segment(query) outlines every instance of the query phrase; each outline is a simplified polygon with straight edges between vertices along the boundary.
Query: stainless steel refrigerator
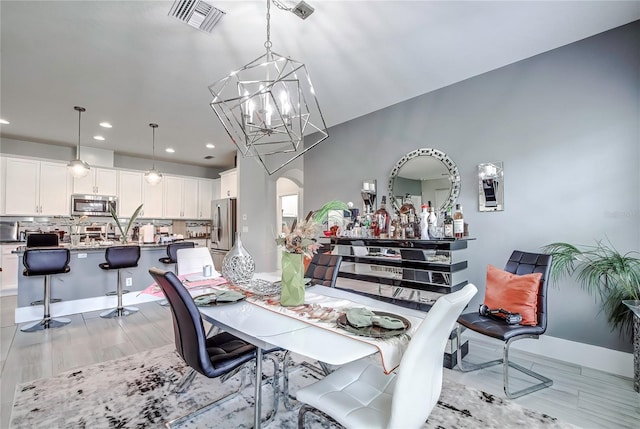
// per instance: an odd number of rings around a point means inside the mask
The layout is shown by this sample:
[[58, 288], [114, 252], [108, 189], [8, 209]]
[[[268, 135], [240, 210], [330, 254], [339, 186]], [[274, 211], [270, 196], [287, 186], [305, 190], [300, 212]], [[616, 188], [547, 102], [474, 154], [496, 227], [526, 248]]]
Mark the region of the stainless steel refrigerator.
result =
[[219, 272], [222, 267], [222, 261], [227, 252], [231, 249], [235, 242], [235, 238], [237, 217], [236, 213], [237, 201], [235, 198], [226, 198], [212, 201], [212, 212], [211, 235], [210, 248], [215, 267]]

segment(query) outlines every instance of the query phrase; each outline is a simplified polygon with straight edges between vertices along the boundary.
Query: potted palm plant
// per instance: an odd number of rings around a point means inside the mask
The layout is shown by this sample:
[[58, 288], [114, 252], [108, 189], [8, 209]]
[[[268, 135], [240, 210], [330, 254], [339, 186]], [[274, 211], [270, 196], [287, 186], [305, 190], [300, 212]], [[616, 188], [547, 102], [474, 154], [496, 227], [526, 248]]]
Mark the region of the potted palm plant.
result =
[[634, 251], [623, 254], [617, 251], [610, 243], [599, 240], [593, 246], [576, 246], [562, 242], [551, 243], [542, 249], [553, 256], [550, 276], [552, 282], [556, 283], [565, 276], [575, 275], [578, 282], [590, 294], [599, 297], [602, 303], [602, 308], [612, 329], [618, 329], [634, 335], [634, 387], [636, 392], [640, 392], [640, 315], [638, 314], [640, 301], [640, 253]]
[[138, 216], [143, 207], [143, 204], [140, 204], [131, 216], [128, 221], [124, 228], [121, 223], [117, 214], [111, 205], [109, 207], [110, 213], [116, 224], [120, 232], [120, 240], [123, 245], [128, 243], [128, 234], [131, 227]]

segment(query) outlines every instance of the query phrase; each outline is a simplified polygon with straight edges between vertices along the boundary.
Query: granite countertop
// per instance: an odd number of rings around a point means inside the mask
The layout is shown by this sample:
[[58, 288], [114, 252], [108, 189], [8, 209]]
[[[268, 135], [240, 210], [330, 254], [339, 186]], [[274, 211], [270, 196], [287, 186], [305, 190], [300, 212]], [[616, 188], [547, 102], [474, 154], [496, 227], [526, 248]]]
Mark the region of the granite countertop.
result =
[[[88, 245], [90, 246], [84, 245], [76, 246], [72, 247], [69, 243], [64, 243], [58, 247], [69, 248], [71, 252], [86, 252], [88, 251], [93, 252], [104, 251], [107, 247], [120, 246], [123, 244], [115, 241], [108, 245], [100, 244]], [[131, 243], [131, 245], [140, 245], [141, 251], [148, 250], [162, 249], [167, 247], [167, 244], [147, 243], [143, 244]], [[11, 253], [21, 254], [26, 250], [26, 246], [20, 246], [15, 250]]]

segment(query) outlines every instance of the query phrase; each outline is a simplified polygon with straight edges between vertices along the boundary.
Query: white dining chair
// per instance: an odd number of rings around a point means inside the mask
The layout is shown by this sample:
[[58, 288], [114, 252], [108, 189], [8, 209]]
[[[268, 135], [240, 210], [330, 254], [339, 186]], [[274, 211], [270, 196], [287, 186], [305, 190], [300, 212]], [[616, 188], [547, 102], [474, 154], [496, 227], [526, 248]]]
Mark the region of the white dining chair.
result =
[[403, 356], [398, 371], [386, 376], [379, 362], [366, 358], [350, 363], [340, 368], [323, 379], [299, 390], [296, 395], [298, 400], [304, 403], [299, 412], [298, 421], [298, 429], [304, 428], [305, 416], [309, 412], [335, 421], [346, 428], [362, 428], [373, 429], [378, 428], [405, 429], [422, 427], [436, 404], [441, 392], [443, 372], [443, 356], [446, 344], [458, 317], [478, 290], [473, 284], [469, 284], [459, 291], [440, 297], [431, 309], [413, 336]]
[[185, 248], [177, 250], [176, 274], [181, 275], [198, 273], [202, 274], [204, 266], [208, 265], [212, 266], [212, 272], [214, 277], [219, 276], [216, 272], [211, 254], [208, 248], [204, 247], [195, 247], [193, 248]]

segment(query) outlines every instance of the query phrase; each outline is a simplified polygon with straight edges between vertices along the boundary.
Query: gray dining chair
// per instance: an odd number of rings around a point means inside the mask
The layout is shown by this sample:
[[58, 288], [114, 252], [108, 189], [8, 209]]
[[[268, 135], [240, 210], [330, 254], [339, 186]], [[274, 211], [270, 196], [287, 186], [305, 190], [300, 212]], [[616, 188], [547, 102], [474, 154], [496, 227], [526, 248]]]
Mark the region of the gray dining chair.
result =
[[[148, 271], [156, 283], [161, 288], [169, 303], [172, 313], [176, 351], [190, 368], [177, 384], [174, 392], [183, 393], [198, 373], [209, 378], [217, 378], [235, 374], [235, 370], [256, 359], [256, 347], [249, 343], [227, 332], [220, 333], [207, 337], [199, 310], [190, 294], [174, 272], [152, 268]], [[168, 427], [176, 426], [183, 422], [212, 408], [240, 391], [244, 387], [243, 383], [238, 390], [183, 416], [166, 423]], [[273, 411], [268, 421], [274, 417], [277, 411], [279, 398], [278, 379], [275, 375], [272, 380], [273, 396]], [[264, 356], [272, 361], [274, 369], [274, 374], [278, 374], [279, 366], [275, 358]]]

